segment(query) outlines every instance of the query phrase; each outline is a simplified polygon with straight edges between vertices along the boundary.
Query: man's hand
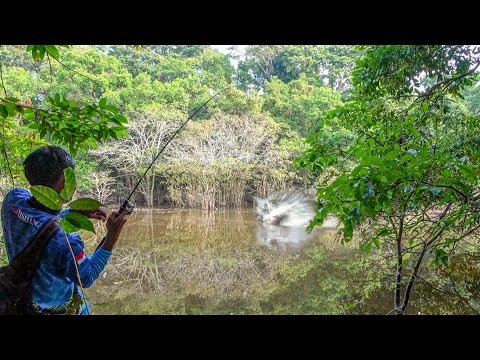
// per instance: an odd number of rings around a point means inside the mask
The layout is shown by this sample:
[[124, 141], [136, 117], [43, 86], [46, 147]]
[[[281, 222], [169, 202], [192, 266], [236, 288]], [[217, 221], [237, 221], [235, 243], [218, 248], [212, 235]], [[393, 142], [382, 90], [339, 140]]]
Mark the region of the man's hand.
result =
[[72, 209], [69, 211], [74, 212], [75, 212], [85, 216], [91, 219], [97, 219], [103, 221], [105, 220], [107, 216], [106, 212], [102, 209], [100, 208], [96, 208], [98, 209], [88, 210], [76, 210]]
[[128, 210], [124, 208], [121, 213], [116, 212], [112, 212], [108, 218], [106, 226], [107, 228], [107, 234], [105, 238], [105, 242], [103, 243], [102, 248], [108, 251], [112, 251], [114, 246], [117, 241], [125, 223], [126, 223], [127, 219], [126, 214], [127, 216]]

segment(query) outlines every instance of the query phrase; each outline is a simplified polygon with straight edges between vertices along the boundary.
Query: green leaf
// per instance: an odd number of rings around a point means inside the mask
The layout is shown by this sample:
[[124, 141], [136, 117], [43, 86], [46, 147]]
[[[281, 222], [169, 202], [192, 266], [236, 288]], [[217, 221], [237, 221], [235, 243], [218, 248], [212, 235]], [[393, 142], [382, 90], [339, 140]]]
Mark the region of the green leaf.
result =
[[64, 188], [60, 194], [62, 198], [66, 200], [70, 200], [74, 193], [76, 188], [76, 180], [74, 171], [71, 167], [67, 167], [69, 168], [64, 169], [65, 183]]
[[61, 197], [56, 191], [51, 188], [41, 185], [35, 185], [30, 188], [33, 195], [40, 203], [50, 209], [55, 210], [62, 210], [62, 206], [63, 202]]
[[77, 210], [91, 210], [96, 209], [104, 205], [98, 201], [94, 199], [88, 198], [80, 198], [69, 203], [69, 205], [72, 209]]
[[4, 105], [0, 105], [0, 114], [3, 118], [7, 118], [8, 117], [8, 113], [7, 109]]
[[371, 242], [367, 242], [369, 243], [365, 244], [364, 249], [367, 256], [370, 253], [372, 244]]
[[116, 131], [116, 132], [118, 136], [129, 137], [129, 134], [125, 131], [121, 130], [123, 131]]
[[116, 119], [121, 122], [123, 123], [127, 123], [129, 121], [122, 115], [119, 114], [115, 116], [115, 120]]
[[37, 61], [36, 57], [37, 55], [36, 56], [38, 46], [36, 45], [32, 45], [30, 48], [32, 55], [32, 59], [33, 57], [34, 61]]
[[344, 231], [343, 229], [344, 234], [344, 238], [347, 240], [351, 239], [353, 235], [353, 227], [352, 222], [351, 220], [348, 220], [344, 221]]
[[101, 98], [99, 102], [99, 107], [100, 109], [104, 109], [106, 105], [106, 98]]
[[14, 116], [15, 112], [16, 105], [8, 103], [4, 103], [4, 105], [8, 113], [8, 116]]
[[66, 216], [66, 219], [77, 228], [86, 230], [95, 233], [94, 227], [92, 221], [91, 223], [90, 219], [85, 216], [81, 214], [70, 211]]
[[472, 173], [472, 169], [467, 165], [459, 164], [456, 165], [458, 166], [462, 173], [467, 174], [467, 175]]
[[35, 61], [38, 61], [43, 60], [45, 53], [45, 49], [43, 46], [37, 45], [32, 48], [32, 56]]
[[65, 218], [64, 218], [62, 219], [61, 220], [61, 224], [65, 232], [66, 233], [68, 234], [69, 233], [78, 231], [79, 229], [70, 222]]
[[57, 60], [59, 59], [59, 52], [57, 48], [53, 45], [44, 45], [46, 50], [51, 56]]
[[377, 236], [385, 236], [391, 233], [391, 231], [389, 229], [383, 228], [379, 231], [378, 230]]
[[119, 108], [118, 108], [113, 105], [106, 105], [104, 108], [107, 110], [112, 111], [110, 112], [117, 113], [119, 110]]
[[27, 120], [33, 120], [35, 117], [35, 112], [31, 109], [25, 109], [24, 113], [23, 114], [23, 118]]
[[450, 177], [452, 175], [452, 171], [448, 169], [443, 169], [441, 172], [441, 174], [445, 177]]

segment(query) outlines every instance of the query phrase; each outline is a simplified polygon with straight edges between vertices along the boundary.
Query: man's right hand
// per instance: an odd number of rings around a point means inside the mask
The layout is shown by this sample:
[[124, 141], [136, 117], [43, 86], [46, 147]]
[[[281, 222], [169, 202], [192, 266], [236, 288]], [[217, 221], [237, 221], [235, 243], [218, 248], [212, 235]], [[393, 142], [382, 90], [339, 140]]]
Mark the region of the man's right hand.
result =
[[107, 220], [106, 226], [107, 228], [107, 233], [104, 244], [102, 246], [103, 250], [112, 251], [114, 246], [118, 239], [123, 227], [127, 220], [127, 216], [128, 210], [124, 208], [121, 213], [115, 212], [115, 211], [110, 214]]

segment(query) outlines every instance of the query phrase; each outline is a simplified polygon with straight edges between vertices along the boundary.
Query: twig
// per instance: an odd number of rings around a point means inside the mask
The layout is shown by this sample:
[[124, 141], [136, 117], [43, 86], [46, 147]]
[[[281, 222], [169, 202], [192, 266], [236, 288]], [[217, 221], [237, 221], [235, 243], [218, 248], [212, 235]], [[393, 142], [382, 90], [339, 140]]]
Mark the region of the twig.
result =
[[[103, 85], [97, 81], [90, 77], [75, 70], [64, 64], [64, 63], [57, 59], [53, 56], [53, 57], [60, 65], [64, 67], [68, 70], [71, 71], [76, 74], [84, 77], [95, 83], [101, 87], [103, 87]], [[46, 53], [52, 55], [44, 46], [42, 46], [45, 50]]]
[[434, 90], [439, 87], [445, 84], [444, 89], [451, 83], [455, 81], [459, 80], [469, 75], [473, 74], [480, 65], [479, 61], [474, 68], [467, 72], [461, 75], [452, 78], [446, 79], [434, 85], [430, 88], [425, 91], [424, 93], [419, 95], [420, 98], [423, 98], [431, 96]]
[[446, 188], [450, 189], [454, 191], [458, 194], [462, 196], [464, 199], [468, 200], [469, 196], [468, 196], [459, 190], [450, 185], [433, 185], [433, 184], [428, 182], [422, 181], [421, 183], [431, 186], [434, 186], [442, 188]]
[[37, 108], [27, 105], [22, 102], [14, 102], [1, 97], [0, 96], [0, 101], [8, 103], [15, 105], [21, 106], [22, 108], [26, 108], [31, 109], [37, 111], [41, 111], [46, 113], [49, 111], [44, 109], [38, 108]]
[[15, 184], [13, 174], [9, 163], [8, 156], [6, 149], [5, 136], [5, 127], [2, 127], [3, 131], [2, 132], [2, 141], [4, 157], [5, 159], [7, 168], [9, 171], [10, 176], [13, 188], [15, 188]]
[[6, 89], [4, 85], [3, 74], [2, 65], [0, 62], [0, 77], [3, 90], [4, 90], [5, 96], [6, 97], [8, 96], [7, 93]]
[[[401, 308], [402, 314], [407, 306], [409, 300], [410, 294], [413, 288], [413, 285], [417, 277], [417, 274], [421, 265], [426, 252], [428, 248], [432, 245], [434, 241], [438, 239], [443, 232], [447, 226], [444, 226], [426, 243], [416, 263], [415, 267], [407, 285], [404, 296], [404, 300]], [[452, 204], [450, 202], [440, 217], [439, 220], [444, 217], [449, 210]]]
[[51, 83], [53, 83], [53, 71], [50, 59], [50, 55], [47, 51], [47, 57], [49, 64], [50, 71]]
[[[4, 157], [5, 159], [7, 168], [10, 174], [10, 176], [12, 183], [13, 188], [15, 188], [15, 184], [13, 174], [9, 163], [8, 156], [6, 149], [5, 134], [5, 130], [6, 126], [2, 126], [2, 141]], [[0, 78], [3, 90], [4, 90], [5, 97], [8, 97], [6, 89], [4, 85], [3, 74], [2, 65], [0, 62]]]

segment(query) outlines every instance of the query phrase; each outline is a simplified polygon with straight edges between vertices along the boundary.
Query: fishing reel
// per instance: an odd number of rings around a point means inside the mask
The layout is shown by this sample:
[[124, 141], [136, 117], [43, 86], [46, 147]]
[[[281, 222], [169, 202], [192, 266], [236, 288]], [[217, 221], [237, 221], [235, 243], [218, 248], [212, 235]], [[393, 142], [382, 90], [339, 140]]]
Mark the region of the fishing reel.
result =
[[135, 204], [127, 200], [125, 200], [123, 204], [121, 206], [119, 212], [120, 213], [125, 209], [127, 210], [126, 215], [130, 215], [133, 211], [135, 207]]

